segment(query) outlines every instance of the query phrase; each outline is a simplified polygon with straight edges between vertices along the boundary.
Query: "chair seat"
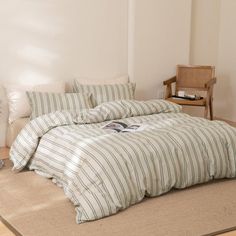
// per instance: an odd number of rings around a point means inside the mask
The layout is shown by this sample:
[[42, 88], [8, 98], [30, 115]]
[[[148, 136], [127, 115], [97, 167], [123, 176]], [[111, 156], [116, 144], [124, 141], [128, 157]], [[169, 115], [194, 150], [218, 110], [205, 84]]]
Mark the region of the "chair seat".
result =
[[198, 100], [190, 100], [184, 99], [172, 98], [168, 98], [165, 100], [167, 100], [174, 103], [181, 105], [194, 106], [205, 106], [206, 102], [206, 99], [205, 98]]

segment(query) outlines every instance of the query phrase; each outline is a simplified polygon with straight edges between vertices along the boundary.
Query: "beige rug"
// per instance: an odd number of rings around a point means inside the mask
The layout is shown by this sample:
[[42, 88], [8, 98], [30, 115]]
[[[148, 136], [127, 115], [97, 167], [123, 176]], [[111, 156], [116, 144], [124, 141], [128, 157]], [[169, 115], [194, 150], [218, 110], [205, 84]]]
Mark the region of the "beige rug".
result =
[[9, 167], [0, 170], [0, 215], [13, 227], [20, 233], [25, 236], [94, 236], [135, 236], [182, 235], [180, 236], [202, 235], [228, 228], [236, 226], [236, 180], [226, 180], [193, 187], [185, 190], [173, 191], [163, 196], [147, 200], [128, 209], [116, 215], [94, 222], [77, 225], [75, 222], [75, 213], [74, 208], [70, 202], [65, 197], [62, 190], [56, 186], [49, 180], [39, 176], [32, 172], [22, 172], [18, 174], [12, 173]]

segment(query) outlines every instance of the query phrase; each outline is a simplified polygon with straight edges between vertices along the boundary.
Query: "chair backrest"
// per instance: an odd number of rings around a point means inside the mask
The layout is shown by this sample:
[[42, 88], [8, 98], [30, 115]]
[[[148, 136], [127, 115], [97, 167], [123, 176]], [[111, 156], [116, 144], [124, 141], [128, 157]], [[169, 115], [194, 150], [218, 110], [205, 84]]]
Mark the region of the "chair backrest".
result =
[[177, 91], [182, 89], [191, 88], [199, 90], [206, 90], [205, 85], [210, 79], [214, 78], [215, 74], [215, 67], [211, 66], [195, 66], [181, 65], [177, 65], [176, 80], [176, 89]]

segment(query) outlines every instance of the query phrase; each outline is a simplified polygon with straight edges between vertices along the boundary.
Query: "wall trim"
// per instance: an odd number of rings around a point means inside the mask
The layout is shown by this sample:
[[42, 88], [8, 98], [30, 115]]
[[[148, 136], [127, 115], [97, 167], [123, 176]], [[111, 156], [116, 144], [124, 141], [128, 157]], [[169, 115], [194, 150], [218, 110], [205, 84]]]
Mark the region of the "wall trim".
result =
[[218, 120], [223, 121], [235, 127], [236, 127], [236, 122], [234, 121], [230, 121], [222, 118], [216, 117], [214, 117], [214, 120]]

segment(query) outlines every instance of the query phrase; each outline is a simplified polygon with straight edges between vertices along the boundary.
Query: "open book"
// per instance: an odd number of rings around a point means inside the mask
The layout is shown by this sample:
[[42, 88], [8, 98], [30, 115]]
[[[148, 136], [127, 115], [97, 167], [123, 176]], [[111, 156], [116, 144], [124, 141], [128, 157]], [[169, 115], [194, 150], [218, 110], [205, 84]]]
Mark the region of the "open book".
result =
[[132, 132], [139, 131], [143, 130], [146, 125], [142, 124], [133, 124], [128, 126], [128, 125], [122, 122], [114, 121], [110, 123], [109, 123], [101, 128], [105, 129], [109, 129], [113, 130], [117, 132]]

